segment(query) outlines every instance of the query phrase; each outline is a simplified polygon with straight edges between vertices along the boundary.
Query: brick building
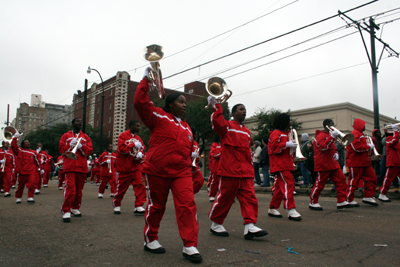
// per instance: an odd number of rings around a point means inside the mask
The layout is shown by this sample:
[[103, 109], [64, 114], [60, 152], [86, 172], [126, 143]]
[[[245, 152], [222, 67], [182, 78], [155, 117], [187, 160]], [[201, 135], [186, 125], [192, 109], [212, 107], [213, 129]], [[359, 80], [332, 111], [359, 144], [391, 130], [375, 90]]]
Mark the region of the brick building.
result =
[[[112, 143], [115, 150], [118, 140], [118, 136], [128, 128], [128, 124], [130, 120], [136, 120], [141, 121], [133, 105], [133, 100], [137, 87], [140, 83], [131, 80], [128, 72], [122, 71], [118, 71], [116, 75], [104, 81], [104, 93], [103, 138]], [[88, 89], [87, 96], [86, 123], [91, 125], [94, 129], [100, 127], [101, 117], [101, 111], [103, 84], [92, 83], [94, 84]], [[208, 95], [205, 89], [205, 84], [201, 82], [193, 82], [185, 85], [184, 90], [185, 96], [188, 102], [192, 100], [201, 98]], [[83, 98], [75, 94], [73, 98], [72, 109], [75, 117], [83, 118]], [[150, 100], [158, 99], [157, 92], [150, 92]], [[176, 91], [165, 89], [166, 96]]]

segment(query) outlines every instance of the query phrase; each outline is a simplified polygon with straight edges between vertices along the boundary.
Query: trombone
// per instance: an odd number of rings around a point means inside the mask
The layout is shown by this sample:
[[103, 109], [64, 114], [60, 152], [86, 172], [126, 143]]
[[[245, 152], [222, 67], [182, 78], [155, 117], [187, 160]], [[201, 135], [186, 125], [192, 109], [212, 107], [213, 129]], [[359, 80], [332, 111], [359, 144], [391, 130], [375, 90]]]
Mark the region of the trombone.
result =
[[343, 133], [333, 126], [330, 126], [330, 127], [326, 125], [326, 127], [329, 131], [330, 135], [335, 130], [339, 133], [336, 139], [341, 145], [345, 146], [349, 143], [352, 143], [354, 139], [354, 135], [350, 133], [351, 134], [345, 134]]
[[[375, 147], [369, 152], [368, 151], [369, 155], [369, 156], [371, 160], [371, 161], [375, 161], [380, 159], [382, 158], [382, 154], [381, 156], [377, 151]], [[366, 136], [367, 145], [368, 144], [373, 144], [372, 140], [370, 136]]]
[[295, 148], [290, 148], [290, 155], [295, 158], [292, 160], [296, 162], [305, 161], [307, 158], [303, 156], [301, 151], [297, 133], [298, 132], [294, 129], [292, 127], [289, 133], [289, 140], [297, 144], [297, 147]]
[[76, 160], [78, 158], [76, 154], [77, 148], [78, 150], [78, 145], [80, 144], [82, 137], [79, 137], [77, 141], [77, 143], [73, 149], [71, 150], [73, 151], [67, 151], [66, 154], [67, 157], [73, 160]]

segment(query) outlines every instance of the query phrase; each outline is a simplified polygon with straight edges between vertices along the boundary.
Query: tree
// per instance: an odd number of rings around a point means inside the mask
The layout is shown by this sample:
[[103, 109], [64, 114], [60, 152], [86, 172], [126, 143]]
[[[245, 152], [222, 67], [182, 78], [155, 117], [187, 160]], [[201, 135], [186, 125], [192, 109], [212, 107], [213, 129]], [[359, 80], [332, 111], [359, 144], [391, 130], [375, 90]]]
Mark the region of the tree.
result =
[[[253, 136], [253, 140], [261, 140], [266, 137], [268, 138], [271, 131], [274, 130], [273, 123], [274, 118], [278, 116], [279, 114], [283, 113], [282, 110], [276, 109], [271, 108], [273, 109], [268, 110], [265, 108], [257, 109], [253, 118], [256, 118], [256, 124], [252, 129], [252, 130], [257, 133]], [[292, 120], [292, 127], [297, 130], [301, 129], [301, 122], [297, 122], [296, 118], [295, 120]], [[290, 115], [290, 111], [289, 109], [286, 113]]]

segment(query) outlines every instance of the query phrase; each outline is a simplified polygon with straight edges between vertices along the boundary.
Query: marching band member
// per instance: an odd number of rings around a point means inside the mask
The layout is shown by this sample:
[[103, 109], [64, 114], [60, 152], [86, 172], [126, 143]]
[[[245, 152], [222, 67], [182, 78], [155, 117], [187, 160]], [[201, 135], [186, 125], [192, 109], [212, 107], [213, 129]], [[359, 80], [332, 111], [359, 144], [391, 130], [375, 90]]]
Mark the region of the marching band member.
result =
[[41, 151], [42, 153], [42, 144], [40, 143], [38, 143], [36, 151], [38, 155], [38, 159], [42, 167], [43, 168], [39, 169], [35, 172], [36, 176], [36, 186], [34, 194], [36, 195], [40, 194], [40, 192], [42, 184], [42, 177], [44, 173], [44, 169], [43, 166], [45, 165], [46, 157], [45, 155], [40, 153]]
[[384, 202], [392, 202], [386, 195], [394, 179], [400, 176], [400, 154], [399, 131], [399, 125], [392, 124], [393, 134], [388, 133], [388, 135], [386, 138], [386, 171], [383, 182], [378, 199]]
[[[71, 213], [77, 217], [83, 216], [79, 210], [81, 206], [82, 192], [87, 176], [88, 171], [87, 160], [87, 156], [91, 154], [93, 150], [91, 138], [81, 131], [82, 121], [80, 118], [74, 118], [72, 121], [73, 130], [66, 133], [61, 137], [59, 145], [59, 152], [66, 155], [76, 147], [77, 147], [76, 153], [77, 159], [75, 160], [71, 159], [66, 156], [64, 158], [64, 165], [63, 170], [65, 174], [64, 202], [62, 207], [63, 219], [64, 222], [71, 222]], [[80, 142], [77, 142], [79, 138]]]
[[145, 215], [145, 210], [143, 206], [146, 201], [146, 189], [142, 180], [142, 166], [141, 162], [144, 157], [144, 151], [145, 147], [143, 141], [138, 135], [140, 131], [140, 123], [134, 119], [129, 122], [129, 129], [121, 134], [118, 139], [117, 157], [116, 164], [117, 190], [113, 200], [114, 214], [121, 214], [121, 203], [128, 188], [132, 184], [135, 194], [135, 204], [134, 215]]
[[46, 154], [46, 159], [45, 163], [43, 167], [44, 172], [43, 177], [43, 187], [48, 187], [48, 183], [50, 178], [51, 167], [53, 162], [53, 157], [48, 154], [48, 150], [42, 151], [42, 152], [45, 156]]
[[222, 153], [218, 166], [217, 173], [220, 177], [218, 194], [209, 212], [209, 217], [212, 222], [210, 232], [215, 235], [220, 236], [229, 236], [229, 234], [222, 225], [236, 197], [239, 201], [244, 222], [244, 239], [250, 239], [267, 235], [267, 231], [261, 229], [255, 226], [257, 222], [258, 212], [258, 201], [255, 194], [254, 185], [254, 170], [252, 162], [251, 149], [251, 134], [249, 130], [243, 123], [246, 116], [246, 107], [242, 104], [236, 104], [232, 109], [233, 120], [227, 121], [223, 115], [223, 109], [214, 97], [208, 96], [208, 103], [213, 107], [214, 112], [211, 116], [212, 126], [214, 130], [221, 138]]
[[374, 144], [368, 144], [364, 135], [365, 127], [366, 122], [357, 118], [354, 121], [352, 134], [354, 135], [354, 139], [352, 143], [346, 147], [347, 152], [346, 157], [346, 166], [350, 168], [349, 172], [347, 194], [347, 201], [351, 207], [359, 207], [359, 204], [354, 199], [354, 194], [360, 179], [364, 180], [365, 184], [364, 197], [362, 202], [373, 206], [378, 206], [378, 204], [373, 197], [377, 182], [377, 178], [370, 159], [368, 155], [370, 150], [374, 148]]
[[318, 201], [320, 194], [324, 188], [328, 178], [335, 184], [337, 193], [337, 209], [350, 208], [349, 204], [346, 200], [346, 191], [347, 187], [346, 182], [346, 178], [338, 163], [339, 155], [336, 150], [335, 139], [340, 133], [336, 130], [335, 130], [330, 133], [326, 126], [330, 127], [335, 125], [332, 119], [325, 119], [323, 122], [324, 131], [316, 130], [316, 136], [313, 142], [314, 150], [315, 171], [317, 172], [317, 178], [314, 184], [312, 192], [310, 196], [311, 201], [308, 207], [312, 210], [322, 211], [323, 210]]
[[103, 198], [103, 194], [104, 194], [107, 183], [110, 183], [111, 191], [110, 197], [114, 197], [114, 194], [116, 190], [115, 172], [115, 168], [116, 154], [112, 152], [112, 148], [113, 148], [112, 144], [109, 144], [106, 151], [101, 154], [99, 158], [100, 171], [101, 183], [99, 187], [98, 196], [98, 198]]
[[[200, 170], [198, 163], [200, 160], [199, 152], [200, 150], [199, 145], [195, 140], [193, 141], [192, 154], [192, 159], [195, 159], [195, 166], [192, 165], [192, 172], [193, 186], [193, 190], [194, 194], [198, 193], [203, 185], [204, 183], [204, 179]], [[197, 136], [196, 130], [192, 129], [191, 129], [193, 134], [194, 140]]]
[[210, 173], [209, 180], [207, 184], [207, 186], [209, 189], [208, 196], [209, 194], [209, 200], [210, 202], [214, 202], [216, 196], [218, 191], [218, 186], [220, 178], [217, 174], [217, 170], [219, 162], [221, 156], [222, 148], [220, 142], [220, 138], [218, 134], [216, 134], [209, 153], [209, 165]]
[[99, 160], [95, 155], [93, 162], [93, 166], [91, 170], [94, 178], [94, 180], [97, 186], [99, 186], [101, 181], [100, 176], [100, 167]]
[[16, 199], [16, 203], [21, 203], [21, 200], [25, 186], [25, 184], [28, 189], [28, 197], [27, 202], [31, 203], [35, 202], [33, 197], [37, 182], [36, 179], [36, 174], [41, 167], [39, 160], [39, 156], [36, 151], [30, 149], [30, 144], [28, 140], [23, 140], [21, 143], [21, 147], [18, 147], [18, 140], [19, 134], [15, 133], [12, 141], [11, 146], [13, 152], [18, 158], [19, 163], [19, 167], [18, 174], [19, 174], [18, 181], [18, 187], [15, 194]]
[[278, 209], [283, 199], [283, 208], [288, 210], [288, 220], [301, 221], [302, 219], [300, 214], [295, 210], [296, 206], [294, 198], [295, 181], [292, 173], [295, 169], [292, 156], [290, 154], [290, 149], [298, 146], [299, 145], [289, 140], [288, 135], [291, 124], [290, 117], [287, 113], [281, 113], [273, 121], [274, 130], [270, 134], [268, 142], [268, 153], [270, 157], [270, 173], [274, 174], [274, 193], [269, 208], [268, 215], [271, 217], [282, 218], [282, 215], [279, 213]]
[[15, 159], [14, 155], [9, 149], [10, 143], [6, 141], [2, 141], [2, 149], [0, 149], [0, 159], [1, 157], [0, 164], [0, 182], [2, 182], [2, 184], [4, 191], [4, 197], [10, 197], [11, 181], [12, 174], [15, 167]]
[[191, 158], [193, 143], [193, 135], [188, 124], [183, 118], [186, 108], [186, 99], [182, 93], [178, 92], [173, 93], [166, 97], [164, 109], [155, 107], [148, 97], [149, 88], [146, 68], [145, 76], [137, 87], [134, 99], [134, 106], [141, 119], [151, 132], [150, 146], [143, 167], [147, 183], [149, 200], [146, 207], [144, 236], [145, 240], [144, 249], [153, 253], [165, 253], [165, 250], [158, 241], [158, 231], [166, 206], [170, 188], [173, 196], [179, 231], [184, 244], [183, 251], [183, 256], [192, 262], [202, 262], [202, 257], [197, 249], [198, 235], [197, 207], [194, 200], [193, 185], [191, 169]]
[[64, 165], [64, 163], [65, 155], [61, 154], [57, 159], [57, 164], [56, 164], [58, 167], [58, 189], [61, 190], [63, 189], [63, 184], [65, 180]]

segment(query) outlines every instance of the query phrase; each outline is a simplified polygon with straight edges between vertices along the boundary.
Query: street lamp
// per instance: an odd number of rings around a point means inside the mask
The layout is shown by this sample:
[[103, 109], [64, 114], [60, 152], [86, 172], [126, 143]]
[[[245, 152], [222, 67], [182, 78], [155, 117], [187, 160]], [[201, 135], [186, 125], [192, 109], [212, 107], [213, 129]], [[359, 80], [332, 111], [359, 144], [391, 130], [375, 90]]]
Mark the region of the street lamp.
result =
[[101, 119], [100, 136], [100, 146], [99, 155], [101, 154], [103, 150], [102, 146], [103, 142], [103, 124], [104, 106], [104, 97], [105, 99], [104, 90], [104, 83], [101, 75], [96, 69], [90, 68], [90, 65], [87, 70], [87, 73], [90, 74], [92, 70], [93, 71], [97, 72], [100, 77], [102, 84], [102, 96], [101, 113]]

